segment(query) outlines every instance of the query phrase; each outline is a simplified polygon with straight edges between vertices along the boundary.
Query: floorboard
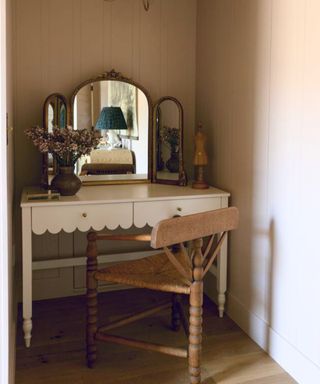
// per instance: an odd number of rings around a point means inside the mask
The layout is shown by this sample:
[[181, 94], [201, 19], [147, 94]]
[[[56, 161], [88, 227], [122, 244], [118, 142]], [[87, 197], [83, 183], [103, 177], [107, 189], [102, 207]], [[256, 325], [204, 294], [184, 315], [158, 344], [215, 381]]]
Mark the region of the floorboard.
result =
[[[18, 327], [16, 373], [16, 384], [151, 384], [188, 384], [187, 360], [156, 353], [133, 349], [119, 345], [100, 343], [98, 347], [98, 359], [95, 369], [88, 369], [85, 364], [85, 296], [34, 302], [33, 307], [34, 330], [32, 337], [32, 345], [29, 350], [24, 347], [20, 322]], [[202, 368], [203, 384], [291, 384], [296, 382], [226, 316], [219, 320], [216, 307], [206, 298], [204, 306], [204, 322]], [[143, 309], [163, 300], [167, 295], [138, 289], [111, 292], [99, 295], [99, 306], [100, 316], [105, 322], [112, 321], [126, 314]], [[184, 347], [186, 340], [183, 330], [173, 333], [170, 328], [170, 311], [168, 310], [114, 331], [114, 334], [141, 339], [152, 342]]]

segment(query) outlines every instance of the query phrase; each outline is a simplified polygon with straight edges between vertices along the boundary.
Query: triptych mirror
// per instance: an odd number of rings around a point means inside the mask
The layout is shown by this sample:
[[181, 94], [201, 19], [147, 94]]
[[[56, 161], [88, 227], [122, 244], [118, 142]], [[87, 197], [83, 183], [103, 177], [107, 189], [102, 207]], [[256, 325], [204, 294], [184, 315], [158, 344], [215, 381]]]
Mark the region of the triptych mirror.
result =
[[[64, 128], [70, 125], [76, 130], [88, 129], [94, 130], [99, 138], [99, 145], [91, 151], [90, 155], [82, 156], [75, 165], [75, 172], [80, 178], [84, 185], [115, 184], [128, 183], [153, 182], [170, 184], [185, 185], [186, 181], [183, 164], [183, 109], [181, 103], [173, 97], [163, 97], [153, 104], [148, 93], [142, 86], [112, 70], [92, 79], [86, 80], [76, 87], [69, 102], [63, 95], [56, 93], [49, 95], [45, 101], [43, 109], [43, 122], [46, 129], [51, 133], [53, 127]], [[42, 184], [49, 187], [52, 179], [57, 172], [58, 166], [50, 154], [43, 156], [42, 179]]]

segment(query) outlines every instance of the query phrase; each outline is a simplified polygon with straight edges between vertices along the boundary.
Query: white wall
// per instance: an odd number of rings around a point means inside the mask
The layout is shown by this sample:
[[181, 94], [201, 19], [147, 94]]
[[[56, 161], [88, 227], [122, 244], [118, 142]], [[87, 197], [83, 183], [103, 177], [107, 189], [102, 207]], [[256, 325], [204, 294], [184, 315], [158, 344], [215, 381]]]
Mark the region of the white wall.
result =
[[241, 222], [239, 230], [231, 236], [230, 249], [228, 310], [230, 315], [291, 374], [302, 384], [314, 384], [320, 382], [320, 309], [318, 295], [320, 288], [320, 254], [318, 246], [320, 206], [319, 192], [320, 144], [320, 2], [316, 0], [198, 0], [198, 9], [196, 118], [201, 120], [208, 135], [208, 148], [210, 160], [207, 177], [211, 183], [232, 192], [232, 203], [240, 208]]
[[[146, 88], [154, 102], [163, 95], [171, 95], [181, 100], [185, 113], [185, 147], [187, 153], [192, 152], [192, 142], [188, 139], [193, 132], [195, 103], [195, 74], [196, 0], [151, 0], [149, 12], [145, 12], [141, 0], [117, 0], [112, 2], [101, 0], [14, 0], [15, 28], [14, 44], [15, 82], [15, 91], [14, 95], [16, 124], [15, 141], [15, 166], [16, 198], [19, 202], [22, 186], [39, 184], [41, 167], [39, 154], [24, 134], [24, 130], [28, 127], [42, 122], [42, 105], [46, 96], [53, 92], [59, 92], [69, 97], [74, 89], [80, 82], [113, 68], [136, 81]], [[35, 258], [62, 256], [83, 255], [86, 247], [85, 236], [79, 234], [69, 235], [63, 233], [54, 237], [43, 236], [35, 240]], [[56, 270], [34, 274], [34, 298], [43, 298], [47, 292], [62, 294], [58, 289], [65, 286], [61, 283], [61, 278], [70, 285], [65, 294], [73, 293], [73, 268], [68, 271]], [[17, 255], [21, 254], [19, 243], [20, 233], [17, 229]], [[187, 156], [186, 169], [192, 170], [191, 157]], [[17, 205], [17, 223], [20, 219], [20, 211]]]
[[[22, 132], [29, 126], [42, 123], [42, 105], [46, 96], [53, 92], [60, 92], [68, 96], [81, 81], [113, 68], [143, 85], [149, 92], [154, 101], [160, 97], [168, 94], [177, 97], [185, 107], [186, 135], [193, 130], [195, 86], [195, 42], [196, 0], [152, 0], [148, 13], [144, 11], [141, 0], [117, 0], [112, 2], [101, 0], [27, 0], [14, 0], [15, 22], [15, 111], [17, 122], [16, 143], [16, 178], [18, 195], [24, 185], [38, 183], [40, 179], [40, 156]], [[25, 167], [27, 157], [29, 166]], [[191, 166], [190, 160], [187, 165]]]
[[0, 0], [0, 160], [0, 251], [0, 321], [1, 327], [0, 334], [0, 384], [14, 383], [15, 357], [15, 326], [13, 288], [13, 274], [12, 231], [13, 173], [12, 169], [13, 165], [12, 158], [13, 153], [12, 126], [12, 73], [11, 69], [12, 59], [12, 9], [9, 0]]
[[7, 213], [7, 199], [6, 180], [7, 176], [6, 141], [6, 0], [1, 0], [0, 3], [0, 161], [0, 221], [0, 299], [0, 321], [1, 325], [0, 332], [0, 383], [6, 384], [9, 379], [9, 304], [9, 290], [8, 273], [9, 269], [8, 250]]
[[6, 50], [7, 55], [6, 62], [6, 100], [7, 122], [8, 129], [7, 134], [7, 148], [6, 152], [7, 162], [7, 215], [8, 237], [8, 274], [9, 296], [9, 383], [15, 383], [15, 350], [16, 328], [16, 320], [17, 310], [16, 293], [14, 281], [15, 271], [15, 257], [13, 247], [14, 240], [13, 225], [13, 211], [14, 189], [14, 132], [13, 109], [13, 72], [12, 68], [13, 64], [13, 43], [12, 39], [13, 35], [13, 12], [12, 3], [10, 0], [6, 0], [6, 43], [7, 41]]

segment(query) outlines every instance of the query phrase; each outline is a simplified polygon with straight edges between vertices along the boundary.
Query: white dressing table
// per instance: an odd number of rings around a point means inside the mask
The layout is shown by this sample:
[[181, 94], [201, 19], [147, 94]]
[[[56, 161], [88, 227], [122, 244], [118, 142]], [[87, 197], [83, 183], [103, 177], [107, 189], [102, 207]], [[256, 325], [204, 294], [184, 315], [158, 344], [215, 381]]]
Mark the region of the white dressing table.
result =
[[[37, 268], [32, 260], [32, 233], [40, 235], [48, 231], [54, 235], [62, 230], [69, 233], [77, 229], [84, 232], [91, 229], [100, 230], [107, 228], [113, 230], [120, 226], [123, 230], [135, 226], [141, 228], [147, 224], [152, 227], [160, 220], [172, 217], [177, 214], [184, 215], [227, 207], [230, 194], [221, 190], [214, 188], [203, 190], [197, 190], [190, 187], [184, 187], [155, 184], [132, 184], [130, 185], [113, 185], [82, 187], [76, 195], [71, 197], [60, 197], [60, 200], [52, 201], [27, 201], [28, 188], [23, 191], [21, 202], [22, 213], [23, 267], [23, 328], [26, 347], [29, 347], [31, 342], [32, 318], [32, 270]], [[223, 317], [227, 277], [227, 242], [225, 242], [216, 266], [212, 267], [211, 271], [217, 278], [217, 284], [219, 315]], [[60, 260], [56, 260], [53, 267], [57, 268], [60, 261], [62, 266], [67, 265]], [[47, 265], [48, 270], [53, 265], [52, 259]], [[69, 259], [71, 264], [73, 259]]]

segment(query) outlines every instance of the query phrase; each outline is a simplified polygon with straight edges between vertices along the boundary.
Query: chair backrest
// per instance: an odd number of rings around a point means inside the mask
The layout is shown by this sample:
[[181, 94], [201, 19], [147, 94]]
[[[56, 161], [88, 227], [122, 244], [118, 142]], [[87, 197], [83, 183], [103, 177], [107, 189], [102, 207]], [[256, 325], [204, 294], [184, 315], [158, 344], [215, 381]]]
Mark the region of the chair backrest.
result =
[[156, 248], [161, 248], [176, 244], [209, 236], [217, 233], [226, 232], [237, 228], [239, 219], [239, 213], [237, 207], [228, 207], [230, 208], [225, 208], [206, 212], [168, 219], [159, 222], [153, 229], [151, 235], [151, 247]]

